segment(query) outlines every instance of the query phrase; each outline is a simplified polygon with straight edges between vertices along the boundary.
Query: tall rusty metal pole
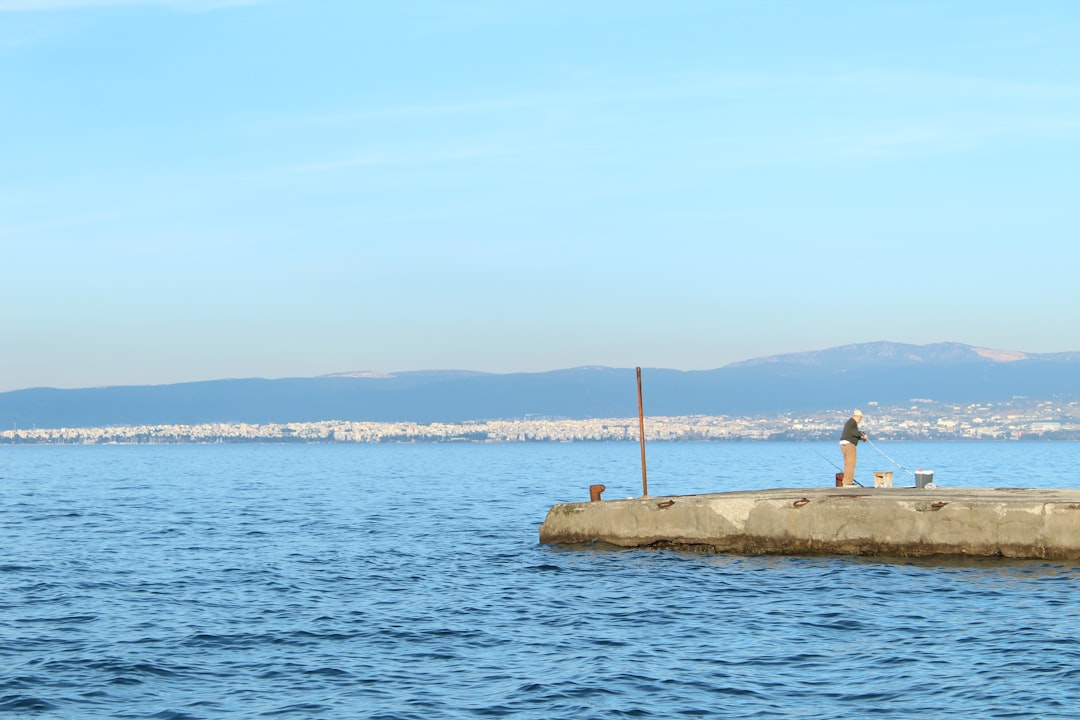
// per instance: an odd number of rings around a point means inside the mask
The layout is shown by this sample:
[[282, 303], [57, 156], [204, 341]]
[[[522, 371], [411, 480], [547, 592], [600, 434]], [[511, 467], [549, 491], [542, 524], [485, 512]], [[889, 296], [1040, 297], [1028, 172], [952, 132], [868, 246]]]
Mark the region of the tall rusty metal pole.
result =
[[642, 497], [648, 497], [645, 446], [645, 436], [643, 406], [641, 376], [641, 367], [636, 367], [639, 414], [639, 425], [641, 452], [641, 462], [643, 493]]

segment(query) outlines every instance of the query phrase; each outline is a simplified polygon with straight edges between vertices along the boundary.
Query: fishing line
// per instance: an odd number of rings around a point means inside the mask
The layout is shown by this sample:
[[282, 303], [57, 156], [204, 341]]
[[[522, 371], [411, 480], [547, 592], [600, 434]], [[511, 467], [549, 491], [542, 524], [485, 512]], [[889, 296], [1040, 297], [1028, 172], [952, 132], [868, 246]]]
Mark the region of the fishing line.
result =
[[874, 449], [891, 462], [897, 467], [906, 472], [910, 475], [914, 476], [914, 472], [903, 466], [881, 450], [876, 444], [875, 444], [868, 439], [864, 441], [869, 443]]
[[[825, 460], [837, 470], [842, 473], [843, 469], [833, 461], [820, 452], [815, 449], [814, 452]], [[859, 483], [857, 479], [852, 478], [853, 483], [861, 487], [866, 487]]]
[[843, 469], [833, 461], [820, 452], [814, 449], [815, 454], [824, 459], [837, 470], [843, 472]]

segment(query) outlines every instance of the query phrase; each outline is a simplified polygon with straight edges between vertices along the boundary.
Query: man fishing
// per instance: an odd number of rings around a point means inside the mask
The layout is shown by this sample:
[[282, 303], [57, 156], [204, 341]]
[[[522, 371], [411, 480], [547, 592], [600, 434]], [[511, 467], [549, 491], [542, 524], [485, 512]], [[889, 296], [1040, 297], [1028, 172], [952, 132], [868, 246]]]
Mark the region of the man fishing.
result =
[[839, 444], [844, 459], [843, 486], [850, 486], [854, 484], [854, 477], [857, 455], [856, 446], [860, 440], [868, 440], [867, 435], [861, 431], [858, 425], [863, 416], [861, 410], [855, 408], [851, 417], [845, 423]]

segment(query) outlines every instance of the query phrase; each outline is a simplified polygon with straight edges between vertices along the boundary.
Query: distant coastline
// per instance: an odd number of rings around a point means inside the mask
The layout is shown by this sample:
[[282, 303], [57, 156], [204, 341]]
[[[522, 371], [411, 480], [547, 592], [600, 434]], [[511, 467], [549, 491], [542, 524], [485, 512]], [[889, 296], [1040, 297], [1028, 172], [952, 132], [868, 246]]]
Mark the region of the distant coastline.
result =
[[[355, 373], [310, 378], [228, 379], [166, 385], [69, 389], [37, 388], [0, 393], [0, 442], [303, 442], [406, 442], [423, 441], [618, 440], [636, 437], [637, 397], [634, 369], [590, 366], [539, 373], [486, 374], [469, 371], [427, 371], [391, 374]], [[1072, 403], [1080, 401], [1080, 353], [1021, 354], [950, 343], [919, 346], [878, 342], [752, 360], [705, 372], [643, 368], [644, 410], [658, 439], [696, 440], [827, 439], [853, 408], [862, 408], [876, 424], [869, 427], [885, 439], [937, 439], [1013, 440], [1030, 438], [1080, 440]]]
[[[243, 443], [394, 443], [463, 442], [484, 443], [634, 441], [639, 439], [638, 417], [585, 419], [541, 418], [482, 420], [452, 423], [325, 421], [286, 423], [223, 423], [143, 425], [77, 428], [16, 428], [0, 431], [0, 445], [33, 444], [180, 444]], [[864, 427], [874, 440], [900, 441], [1080, 441], [1080, 403], [1022, 398], [1006, 402], [959, 405], [921, 400], [903, 407], [867, 406]], [[727, 416], [669, 416], [645, 417], [646, 441], [834, 441], [847, 413], [833, 410], [815, 413], [787, 413], [739, 417]]]

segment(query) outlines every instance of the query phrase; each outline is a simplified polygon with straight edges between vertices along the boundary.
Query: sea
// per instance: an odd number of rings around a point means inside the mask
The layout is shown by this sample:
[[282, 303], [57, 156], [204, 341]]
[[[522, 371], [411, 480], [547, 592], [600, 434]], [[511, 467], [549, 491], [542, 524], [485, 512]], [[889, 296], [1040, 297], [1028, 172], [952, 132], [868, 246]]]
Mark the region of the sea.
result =
[[[0, 716], [35, 718], [342, 718], [371, 720], [525, 718], [1080, 718], [1080, 564], [1035, 560], [719, 555], [663, 550], [543, 546], [537, 530], [552, 504], [588, 500], [590, 484], [605, 484], [604, 499], [653, 496], [770, 488], [831, 486], [841, 454], [833, 442], [658, 442], [647, 445], [644, 483], [640, 446], [630, 441], [597, 443], [217, 445], [0, 445]], [[897, 443], [861, 445], [856, 478], [867, 484], [875, 471], [893, 471], [895, 485], [912, 484], [915, 470], [931, 470], [942, 487], [1077, 487], [1080, 444], [1003, 443]]]

